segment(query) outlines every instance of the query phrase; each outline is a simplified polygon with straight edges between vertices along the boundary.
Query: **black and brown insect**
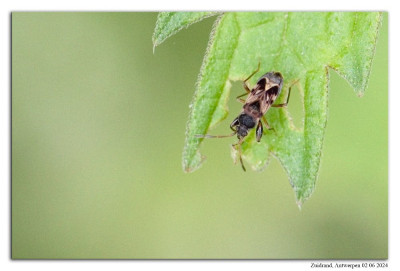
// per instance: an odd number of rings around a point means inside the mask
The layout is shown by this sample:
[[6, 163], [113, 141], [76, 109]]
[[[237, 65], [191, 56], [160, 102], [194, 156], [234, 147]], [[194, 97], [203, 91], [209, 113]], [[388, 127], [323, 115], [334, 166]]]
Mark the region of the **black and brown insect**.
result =
[[[233, 133], [229, 135], [221, 135], [217, 136], [211, 135], [196, 135], [196, 137], [203, 138], [219, 138], [230, 137], [236, 134], [239, 140], [237, 143], [232, 145], [239, 153], [239, 157], [243, 170], [246, 171], [241, 156], [241, 145], [250, 130], [256, 127], [256, 138], [257, 142], [260, 142], [263, 132], [263, 122], [268, 130], [274, 130], [269, 125], [265, 116], [266, 112], [272, 107], [286, 107], [289, 101], [291, 89], [291, 86], [288, 91], [288, 95], [285, 103], [279, 104], [274, 104], [282, 89], [283, 83], [283, 75], [279, 72], [270, 71], [259, 78], [254, 88], [250, 89], [247, 84], [247, 81], [259, 71], [260, 67], [260, 62], [257, 69], [248, 77], [243, 82], [243, 86], [247, 93], [240, 95], [235, 99], [244, 104], [241, 112], [238, 117], [236, 117], [230, 125], [231, 130], [233, 130]], [[248, 95], [247, 99], [245, 100], [240, 97]]]

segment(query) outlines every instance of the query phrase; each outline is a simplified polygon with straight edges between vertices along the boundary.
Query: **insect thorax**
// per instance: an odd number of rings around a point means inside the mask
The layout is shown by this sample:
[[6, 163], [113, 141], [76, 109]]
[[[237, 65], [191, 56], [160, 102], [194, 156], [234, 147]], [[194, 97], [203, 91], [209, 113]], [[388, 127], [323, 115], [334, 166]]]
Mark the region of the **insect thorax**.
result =
[[238, 118], [238, 124], [236, 130], [237, 128], [237, 135], [239, 139], [244, 137], [247, 136], [248, 132], [248, 130], [254, 128], [256, 124], [256, 120], [251, 116], [245, 113], [241, 113]]
[[253, 128], [256, 124], [256, 120], [251, 115], [244, 113], [243, 113], [239, 116], [238, 121], [239, 119], [239, 124], [240, 126], [244, 126], [249, 129]]

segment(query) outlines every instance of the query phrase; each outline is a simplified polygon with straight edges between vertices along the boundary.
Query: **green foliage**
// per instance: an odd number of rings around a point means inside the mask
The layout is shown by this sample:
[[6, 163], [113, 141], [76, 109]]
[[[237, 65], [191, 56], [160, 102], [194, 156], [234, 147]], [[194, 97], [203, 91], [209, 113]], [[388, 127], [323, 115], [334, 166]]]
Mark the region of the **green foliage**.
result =
[[202, 20], [203, 19], [211, 16], [217, 14], [216, 12], [163, 12], [158, 15], [156, 27], [153, 34], [153, 44], [154, 48], [161, 43], [166, 39], [171, 36], [185, 27], [186, 28], [192, 24]]
[[[187, 126], [186, 139], [183, 155], [183, 167], [186, 172], [192, 172], [200, 166], [204, 158], [199, 151], [200, 144], [205, 139], [195, 137], [196, 134], [207, 134], [208, 130], [227, 116], [227, 109], [226, 105], [231, 86], [230, 81], [244, 80], [261, 63], [260, 73], [251, 78], [249, 86], [253, 86], [259, 76], [270, 70], [280, 71], [285, 78], [284, 88], [276, 103], [282, 103], [286, 98], [288, 87], [298, 80], [294, 91], [300, 91], [303, 97], [304, 121], [302, 127], [295, 127], [286, 109], [272, 109], [267, 112], [266, 116], [274, 132], [266, 131], [260, 143], [256, 142], [254, 132], [250, 133], [242, 145], [243, 159], [255, 170], [263, 170], [267, 165], [271, 154], [278, 159], [288, 174], [290, 182], [295, 192], [297, 202], [300, 206], [313, 192], [318, 172], [328, 112], [328, 96], [329, 68], [333, 69], [349, 82], [359, 96], [363, 94], [367, 85], [382, 15], [377, 12], [295, 12], [291, 13], [269, 12], [233, 12], [220, 15], [215, 22], [201, 70], [193, 100]], [[161, 13], [158, 18], [153, 38], [154, 47], [158, 45], [168, 37], [182, 28], [213, 14], [197, 13]]]

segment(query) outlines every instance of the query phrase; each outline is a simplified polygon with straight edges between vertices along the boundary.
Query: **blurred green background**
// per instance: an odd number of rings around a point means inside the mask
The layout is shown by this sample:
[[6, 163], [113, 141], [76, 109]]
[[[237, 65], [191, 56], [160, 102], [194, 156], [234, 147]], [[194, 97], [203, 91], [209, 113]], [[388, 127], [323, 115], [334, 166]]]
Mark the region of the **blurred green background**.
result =
[[[201, 169], [191, 174], [182, 173], [181, 155], [190, 103], [215, 16], [178, 33], [153, 51], [152, 37], [157, 13], [12, 13], [12, 258], [258, 258], [273, 259], [336, 258], [388, 258], [388, 21], [385, 13], [368, 88], [364, 97], [358, 98], [347, 82], [331, 70], [329, 116], [317, 189], [300, 211], [295, 202], [294, 194], [281, 165], [274, 158], [265, 172], [243, 172], [239, 165], [234, 165], [230, 155], [232, 139], [206, 140], [201, 152], [208, 158]], [[244, 91], [237, 81], [233, 86], [229, 103], [230, 115], [213, 133], [225, 134], [241, 106], [234, 98]], [[294, 92], [288, 110], [295, 116], [301, 115], [300, 95]]]

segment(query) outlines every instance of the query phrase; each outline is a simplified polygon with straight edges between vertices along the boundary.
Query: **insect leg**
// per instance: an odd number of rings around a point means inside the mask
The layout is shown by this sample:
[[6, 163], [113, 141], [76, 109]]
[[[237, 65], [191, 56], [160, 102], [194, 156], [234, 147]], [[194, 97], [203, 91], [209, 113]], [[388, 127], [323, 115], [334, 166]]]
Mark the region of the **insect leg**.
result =
[[275, 131], [275, 129], [269, 126], [269, 125], [265, 116], [266, 115], [262, 116], [262, 120], [263, 120], [265, 125], [267, 129], [267, 130], [271, 130]]
[[260, 142], [263, 132], [263, 126], [261, 120], [259, 120], [256, 130], [256, 138], [257, 142]]
[[286, 102], [282, 104], [270, 105], [273, 107], [286, 107], [288, 104], [290, 96], [291, 90], [293, 85], [298, 83], [299, 80], [297, 80], [293, 83], [292, 83], [288, 90], [288, 94]]
[[260, 61], [258, 64], [258, 68], [247, 78], [243, 81], [245, 83], [256, 73], [259, 71], [260, 67]]
[[240, 98], [246, 95], [248, 95], [248, 92], [245, 93], [236, 97], [236, 100], [244, 104], [246, 101], [243, 99]]
[[231, 130], [235, 131], [236, 133], [237, 131], [238, 130], [234, 128], [239, 125], [239, 122], [238, 117], [234, 119], [230, 125]]
[[249, 87], [248, 87], [246, 83], [253, 75], [259, 71], [260, 67], [260, 63], [259, 61], [258, 66], [257, 70], [256, 70], [248, 77], [243, 81], [243, 86], [247, 93], [250, 93], [251, 91]]

